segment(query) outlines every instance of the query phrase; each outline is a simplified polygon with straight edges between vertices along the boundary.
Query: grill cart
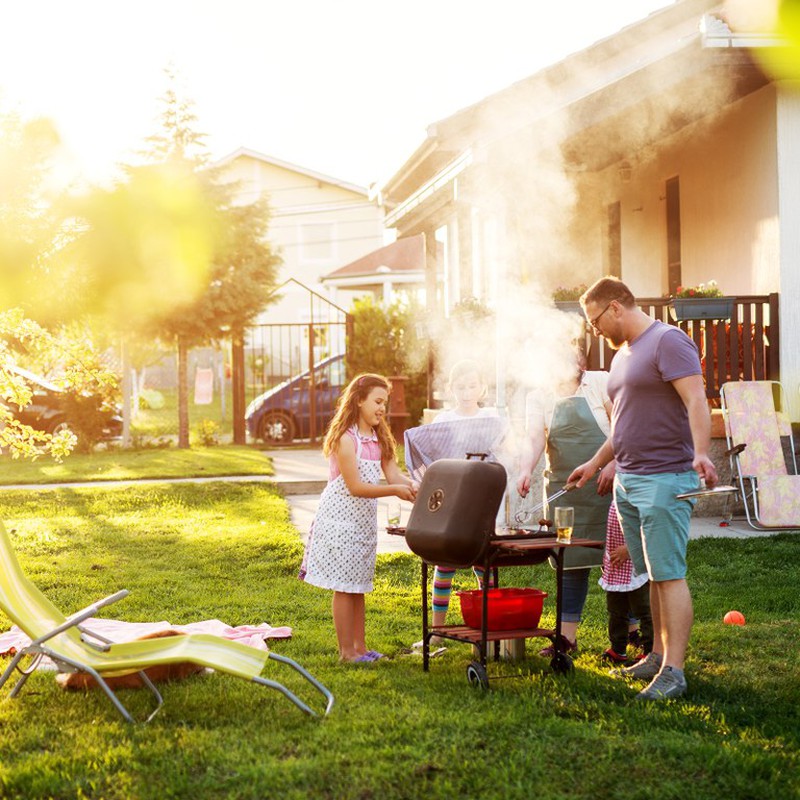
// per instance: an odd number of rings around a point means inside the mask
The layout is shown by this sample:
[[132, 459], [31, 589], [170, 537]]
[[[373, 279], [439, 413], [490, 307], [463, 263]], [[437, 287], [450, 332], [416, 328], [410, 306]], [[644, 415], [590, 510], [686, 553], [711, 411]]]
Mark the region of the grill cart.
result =
[[[559, 543], [549, 529], [550, 522], [542, 519], [537, 530], [522, 527], [496, 530], [496, 517], [507, 483], [505, 469], [497, 463], [472, 459], [469, 454], [466, 460], [444, 459], [433, 463], [426, 471], [411, 516], [405, 529], [391, 531], [405, 536], [410, 549], [421, 558], [421, 581], [423, 616], [423, 670], [429, 670], [431, 635], [474, 645], [479, 649], [479, 660], [471, 662], [467, 669], [468, 682], [488, 688], [487, 659], [489, 642], [494, 642], [494, 657], [499, 659], [500, 641], [541, 637], [550, 639], [556, 648], [550, 667], [560, 674], [572, 670], [572, 660], [562, 648], [561, 617], [564, 551], [569, 547], [603, 547], [603, 543], [574, 537], [569, 544]], [[428, 570], [431, 565], [459, 568], [476, 566], [483, 567], [485, 577], [480, 595], [480, 615], [469, 614], [469, 625], [430, 627], [428, 610]], [[556, 624], [553, 630], [538, 627], [544, 593], [525, 595], [518, 594], [537, 590], [498, 590], [500, 567], [535, 565], [545, 561], [552, 556], [556, 565]], [[495, 622], [499, 616], [499, 627], [521, 623], [518, 627], [500, 630]]]

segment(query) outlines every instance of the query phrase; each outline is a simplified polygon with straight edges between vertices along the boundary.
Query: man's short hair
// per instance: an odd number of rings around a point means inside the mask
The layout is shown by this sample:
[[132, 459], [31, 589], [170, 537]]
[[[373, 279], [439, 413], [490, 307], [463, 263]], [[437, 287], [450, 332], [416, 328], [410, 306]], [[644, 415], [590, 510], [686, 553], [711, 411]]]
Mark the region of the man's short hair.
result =
[[587, 289], [580, 298], [580, 303], [584, 308], [589, 301], [602, 306], [616, 300], [624, 307], [628, 308], [635, 307], [636, 303], [634, 295], [626, 285], [619, 278], [608, 276], [598, 280]]

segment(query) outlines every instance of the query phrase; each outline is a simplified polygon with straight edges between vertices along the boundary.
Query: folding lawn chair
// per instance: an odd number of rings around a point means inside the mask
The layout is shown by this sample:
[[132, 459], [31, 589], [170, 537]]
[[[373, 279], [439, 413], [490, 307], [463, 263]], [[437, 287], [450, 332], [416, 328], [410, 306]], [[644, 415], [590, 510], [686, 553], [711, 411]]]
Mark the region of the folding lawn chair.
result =
[[[304, 712], [314, 716], [319, 715], [282, 684], [260, 677], [264, 664], [270, 659], [289, 664], [326, 697], [326, 716], [335, 700], [329, 690], [292, 659], [210, 634], [187, 634], [121, 643], [115, 643], [86, 629], [82, 623], [100, 609], [128, 595], [128, 590], [122, 590], [68, 617], [64, 616], [23, 573], [4, 526], [0, 521], [0, 609], [32, 640], [30, 644], [19, 649], [0, 678], [1, 688], [16, 669], [22, 674], [8, 697], [15, 697], [43, 656], [51, 659], [61, 671], [86, 673], [94, 679], [127, 721], [134, 721], [105, 679], [135, 673], [156, 698], [157, 706], [147, 719], [151, 720], [163, 704], [163, 698], [145, 671], [149, 667], [187, 662], [230, 674], [279, 691]], [[27, 656], [34, 660], [24, 670], [18, 665]]]
[[[786, 406], [783, 389], [779, 383], [772, 381], [741, 381], [725, 383], [721, 388], [720, 393], [728, 450], [731, 461], [732, 479], [739, 487], [748, 523], [756, 530], [781, 529], [800, 529], [800, 485], [791, 424], [783, 410]], [[788, 440], [788, 452], [784, 453], [783, 441]]]

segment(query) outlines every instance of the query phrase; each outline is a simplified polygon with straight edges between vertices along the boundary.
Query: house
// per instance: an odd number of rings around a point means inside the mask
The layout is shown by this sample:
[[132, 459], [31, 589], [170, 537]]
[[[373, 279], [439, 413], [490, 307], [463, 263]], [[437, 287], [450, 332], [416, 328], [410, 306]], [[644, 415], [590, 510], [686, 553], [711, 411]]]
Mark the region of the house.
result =
[[800, 322], [800, 93], [791, 83], [777, 79], [762, 66], [761, 54], [782, 47], [774, 35], [741, 29], [723, 3], [712, 0], [679, 0], [611, 36], [429, 127], [427, 138], [382, 189], [390, 208], [386, 223], [402, 237], [425, 233], [428, 251], [426, 279], [430, 314], [446, 317], [457, 303], [472, 295], [507, 314], [524, 305], [531, 325], [539, 308], [549, 322], [549, 298], [556, 287], [589, 283], [606, 273], [620, 276], [639, 297], [660, 298], [679, 287], [716, 280], [727, 296], [779, 295], [780, 379], [788, 390], [791, 419], [800, 421], [800, 349], [795, 332]]
[[[259, 321], [274, 323], [299, 323], [308, 321], [309, 313], [308, 289], [327, 297], [327, 290], [321, 280], [324, 275], [384, 245], [384, 211], [378, 199], [371, 197], [367, 189], [246, 148], [240, 148], [216, 162], [226, 179], [236, 183], [236, 194], [244, 204], [265, 197], [271, 209], [270, 242], [283, 259], [278, 283], [288, 282], [281, 302], [269, 308]], [[346, 294], [338, 299], [350, 306]]]
[[322, 278], [322, 282], [331, 290], [331, 297], [336, 303], [341, 292], [357, 292], [361, 294], [372, 294], [375, 300], [391, 303], [398, 293], [412, 294], [420, 301], [424, 299], [425, 272], [425, 238], [423, 234], [412, 236], [403, 238], [376, 250], [330, 273]]

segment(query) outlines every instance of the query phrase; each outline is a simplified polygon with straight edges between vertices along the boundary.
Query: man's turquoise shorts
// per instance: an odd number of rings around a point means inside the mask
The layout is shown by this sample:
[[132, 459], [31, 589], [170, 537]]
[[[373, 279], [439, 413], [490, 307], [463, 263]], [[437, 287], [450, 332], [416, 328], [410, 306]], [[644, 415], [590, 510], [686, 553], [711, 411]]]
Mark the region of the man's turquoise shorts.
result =
[[647, 573], [651, 581], [663, 581], [681, 579], [686, 577], [686, 555], [691, 514], [696, 500], [678, 500], [675, 495], [697, 489], [699, 485], [698, 473], [692, 471], [679, 473], [664, 473], [644, 476], [617, 472], [615, 477], [614, 496], [627, 547], [637, 574]]

